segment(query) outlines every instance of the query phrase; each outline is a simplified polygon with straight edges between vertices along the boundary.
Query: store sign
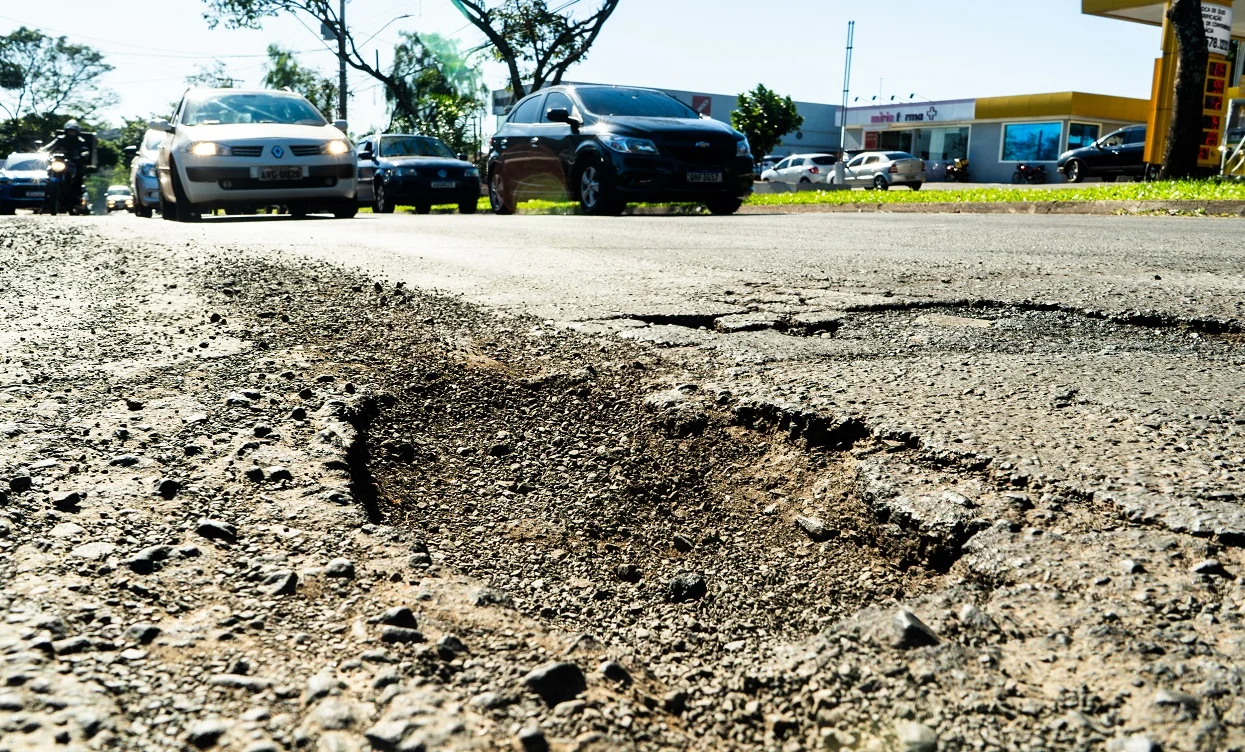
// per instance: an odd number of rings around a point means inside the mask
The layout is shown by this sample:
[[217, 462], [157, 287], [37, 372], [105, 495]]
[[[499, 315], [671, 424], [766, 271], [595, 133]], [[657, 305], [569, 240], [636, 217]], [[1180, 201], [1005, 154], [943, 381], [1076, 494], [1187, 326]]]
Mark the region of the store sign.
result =
[[1212, 54], [1229, 55], [1233, 14], [1231, 6], [1210, 4], [1203, 2], [1202, 7], [1203, 22], [1207, 38], [1209, 51]]
[[975, 100], [932, 103], [916, 103], [886, 107], [866, 107], [849, 109], [846, 120], [848, 125], [883, 125], [917, 123], [937, 123], [972, 120], [975, 114]]

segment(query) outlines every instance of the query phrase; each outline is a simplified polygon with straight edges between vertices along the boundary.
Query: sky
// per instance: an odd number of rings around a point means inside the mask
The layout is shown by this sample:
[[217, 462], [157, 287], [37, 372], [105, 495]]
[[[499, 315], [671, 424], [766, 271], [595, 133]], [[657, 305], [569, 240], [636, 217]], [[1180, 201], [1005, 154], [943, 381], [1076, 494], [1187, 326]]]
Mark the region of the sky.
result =
[[[1160, 34], [1157, 28], [1081, 15], [1080, 0], [893, 0], [868, 2], [829, 0], [622, 0], [585, 61], [566, 74], [569, 80], [638, 85], [732, 95], [761, 84], [800, 101], [838, 103], [842, 96], [847, 21], [857, 22], [850, 97], [864, 104], [874, 96], [938, 100], [1073, 90], [1148, 99], [1154, 60], [1159, 54]], [[266, 47], [271, 42], [299, 52], [300, 62], [336, 76], [336, 58], [319, 38], [318, 27], [287, 16], [266, 20], [262, 30], [209, 29], [202, 0], [162, 0], [152, 3], [113, 3], [96, 0], [58, 0], [53, 7], [27, 1], [0, 1], [0, 34], [25, 25], [99, 48], [115, 68], [102, 83], [120, 96], [120, 105], [104, 114], [113, 118], [164, 114], [185, 90], [184, 77], [219, 58], [244, 85], [257, 86], [263, 74]], [[357, 40], [367, 40], [364, 53], [387, 65], [399, 31], [434, 32], [460, 39], [465, 49], [481, 44], [484, 36], [468, 24], [449, 0], [349, 0], [346, 18]], [[351, 72], [350, 130], [361, 134], [387, 122], [383, 92], [366, 74]], [[489, 89], [507, 85], [504, 67], [479, 54]], [[587, 8], [596, 0], [577, 0]]]

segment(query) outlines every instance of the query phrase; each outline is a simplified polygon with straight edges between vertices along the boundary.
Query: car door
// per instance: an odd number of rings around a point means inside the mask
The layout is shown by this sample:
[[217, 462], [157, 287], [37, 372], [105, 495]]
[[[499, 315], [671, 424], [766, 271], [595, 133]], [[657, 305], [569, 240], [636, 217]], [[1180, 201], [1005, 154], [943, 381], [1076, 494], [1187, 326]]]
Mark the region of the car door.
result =
[[851, 159], [845, 166], [845, 182], [847, 186], [861, 185], [861, 174], [867, 155], [861, 154]]
[[1133, 128], [1125, 131], [1124, 142], [1118, 152], [1118, 170], [1123, 173], [1139, 177], [1143, 175], [1144, 169], [1144, 153], [1146, 137], [1146, 128]]
[[784, 182], [791, 184], [798, 184], [803, 172], [805, 162], [804, 158], [795, 157], [791, 159], [790, 164], [784, 174]]
[[370, 203], [374, 201], [374, 179], [377, 169], [377, 162], [372, 159], [372, 155], [376, 155], [379, 144], [379, 138], [371, 137], [362, 140], [356, 147], [357, 163], [357, 198], [360, 203]]
[[784, 171], [790, 164], [790, 158], [782, 160], [772, 168], [776, 175], [775, 180], [778, 182], [785, 182]]
[[1086, 165], [1091, 174], [1099, 174], [1115, 172], [1120, 168], [1120, 152], [1124, 145], [1125, 131], [1121, 130], [1111, 133], [1099, 140], [1096, 147], [1086, 158]]
[[498, 133], [497, 147], [502, 156], [503, 173], [507, 184], [512, 191], [518, 190], [527, 195], [532, 194], [533, 165], [532, 132], [542, 113], [540, 106], [546, 96], [543, 91], [521, 101], [514, 109], [508, 118], [505, 127]]
[[540, 121], [532, 126], [529, 144], [531, 151], [531, 174], [530, 187], [533, 192], [550, 198], [577, 197], [577, 187], [569, 185], [566, 167], [569, 163], [569, 155], [573, 150], [573, 130], [570, 124], [553, 122], [548, 119], [548, 112], [553, 109], [565, 109], [574, 117], [583, 119], [580, 112], [569, 96], [561, 91], [550, 91], [539, 109]]

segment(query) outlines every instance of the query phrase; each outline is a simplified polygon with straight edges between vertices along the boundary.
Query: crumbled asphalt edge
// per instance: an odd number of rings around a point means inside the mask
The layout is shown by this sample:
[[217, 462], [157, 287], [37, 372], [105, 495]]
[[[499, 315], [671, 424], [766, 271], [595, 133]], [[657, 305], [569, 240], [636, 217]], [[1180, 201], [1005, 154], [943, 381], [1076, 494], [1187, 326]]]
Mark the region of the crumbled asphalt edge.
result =
[[[680, 749], [679, 722], [659, 709], [682, 710], [688, 733], [706, 748], [856, 746], [925, 732], [891, 722], [917, 718], [936, 728], [946, 749], [962, 748], [987, 729], [1000, 740], [1041, 738], [1054, 748], [1082, 748], [1118, 735], [1121, 700], [1084, 694], [1046, 703], [995, 670], [1006, 646], [1051, 639], [1017, 623], [996, 631], [951, 605], [989, 599], [1001, 589], [1025, 587], [1024, 574], [974, 561], [965, 580], [914, 601], [945, 641], [915, 653], [868, 636], [888, 629], [891, 606], [855, 613], [856, 606], [928, 590], [939, 578], [917, 570], [911, 588], [881, 559], [913, 564], [931, 557], [917, 545], [907, 554], [886, 542], [909, 539], [910, 528], [873, 517], [883, 507], [899, 522], [919, 520], [901, 486], [904, 460], [922, 465], [911, 438], [868, 438], [852, 427], [830, 449], [805, 452], [809, 421], [780, 408], [751, 421], [730, 396], [688, 386], [641, 396], [670, 368], [641, 348], [574, 337], [522, 320], [500, 320], [451, 301], [374, 286], [327, 267], [292, 270], [234, 257], [227, 268], [207, 272], [212, 308], [243, 329], [220, 328], [275, 355], [287, 347], [320, 348], [288, 384], [335, 394], [315, 416], [316, 435], [354, 448], [363, 428], [382, 518], [405, 518], [403, 526], [366, 532], [396, 540], [416, 530], [409, 565], [437, 580], [465, 571], [489, 583], [448, 612], [522, 613], [601, 640], [645, 685], [630, 698], [636, 712], [622, 733], [607, 723], [604, 744]], [[1020, 528], [1058, 513], [1064, 534], [1094, 535], [1104, 520], [1077, 499], [980, 492], [972, 501], [984, 513], [1005, 510], [997, 523], [964, 541], [993, 536], [988, 547], [971, 554], [982, 560], [1010, 547], [1025, 556], [1033, 547]], [[1213, 748], [1239, 726], [1219, 682], [1193, 704], [1165, 697], [1159, 705], [1203, 718], [1194, 745], [1187, 745], [1172, 721], [1171, 748]], [[342, 706], [316, 707], [293, 734], [272, 734], [279, 745], [339, 737]], [[629, 440], [605, 448], [606, 464], [642, 481], [593, 486], [592, 443], [595, 420]], [[698, 569], [711, 585], [708, 595], [693, 603], [665, 604], [666, 573]], [[598, 733], [582, 707], [539, 714], [551, 737]], [[560, 442], [491, 430], [525, 410], [561, 430]], [[813, 546], [791, 520], [799, 505], [824, 514], [838, 538]], [[713, 482], [684, 476], [721, 456], [748, 471]], [[499, 685], [496, 673], [449, 669], [453, 681], [473, 690]], [[920, 475], [951, 485], [962, 479], [958, 461], [917, 467]], [[847, 617], [809, 646], [790, 642], [816, 628], [809, 604], [825, 609], [822, 625]], [[759, 605], [746, 568], [760, 564], [776, 596]], [[1168, 635], [1150, 644], [1170, 655], [1209, 647]], [[493, 715], [514, 722], [540, 707], [525, 699]], [[532, 456], [560, 462], [533, 474], [513, 460]], [[481, 477], [456, 488], [428, 486], [434, 479], [465, 479], [478, 469]], [[743, 551], [732, 554], [721, 532], [735, 525]], [[1166, 551], [1190, 556], [1197, 542], [1177, 538]], [[349, 451], [330, 453], [345, 486]], [[323, 487], [311, 492], [341, 503], [349, 494]], [[795, 547], [795, 565], [771, 558]], [[583, 517], [566, 518], [575, 504], [587, 505]], [[836, 576], [835, 563], [851, 565], [850, 577]], [[867, 498], [903, 501], [860, 507]], [[642, 720], [650, 705], [658, 714], [652, 725]], [[426, 357], [412, 357], [410, 346], [429, 348]], [[1005, 697], [982, 704], [975, 692]], [[855, 504], [859, 517], [840, 517]], [[619, 517], [639, 530], [620, 530]], [[726, 488], [744, 499], [722, 499]], [[497, 728], [495, 741], [515, 732]], [[1216, 715], [1217, 730], [1203, 728]]]

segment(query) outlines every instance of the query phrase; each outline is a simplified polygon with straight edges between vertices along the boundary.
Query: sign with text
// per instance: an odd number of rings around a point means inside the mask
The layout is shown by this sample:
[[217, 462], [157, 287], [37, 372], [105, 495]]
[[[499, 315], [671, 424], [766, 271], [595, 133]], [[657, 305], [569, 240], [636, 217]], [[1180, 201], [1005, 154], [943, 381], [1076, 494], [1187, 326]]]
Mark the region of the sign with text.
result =
[[712, 117], [712, 97], [704, 95], [693, 95], [692, 100], [692, 108], [705, 117]]
[[1217, 55], [1212, 55], [1208, 65], [1205, 85], [1202, 124], [1203, 130], [1198, 162], [1202, 167], [1215, 167], [1219, 162], [1220, 157], [1219, 150], [1225, 104], [1224, 98], [1230, 66], [1226, 59]]
[[858, 125], [869, 126], [922, 123], [940, 123], [972, 120], [975, 115], [975, 100], [958, 100], [943, 102], [922, 102], [879, 107], [868, 107], [850, 108], [847, 113], [846, 122], [848, 126]]
[[1233, 12], [1230, 6], [1211, 4], [1202, 2], [1202, 15], [1208, 43], [1208, 50], [1211, 54], [1228, 55], [1230, 50], [1232, 19], [1233, 21]]

